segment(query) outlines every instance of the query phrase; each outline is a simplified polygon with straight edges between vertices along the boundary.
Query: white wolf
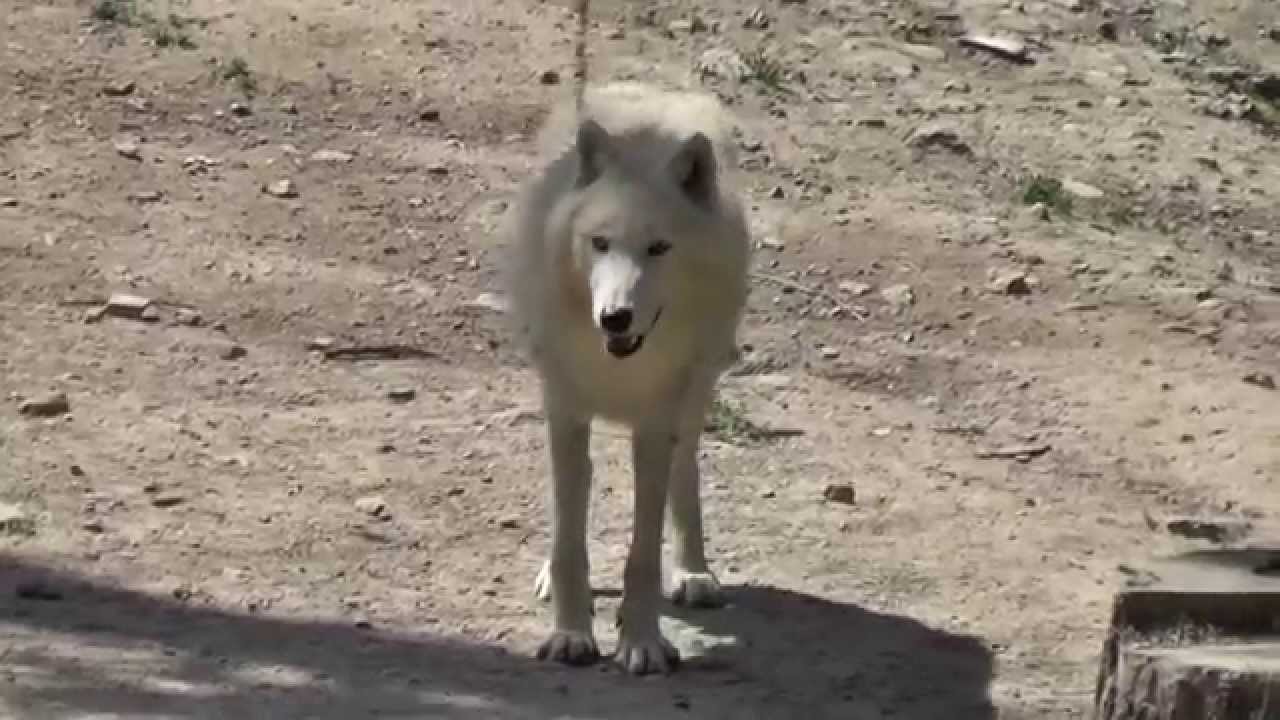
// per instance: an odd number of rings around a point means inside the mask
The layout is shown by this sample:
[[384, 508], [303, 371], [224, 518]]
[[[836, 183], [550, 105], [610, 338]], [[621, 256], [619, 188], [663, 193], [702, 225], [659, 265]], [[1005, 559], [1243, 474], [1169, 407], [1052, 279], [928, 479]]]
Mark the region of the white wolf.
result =
[[586, 534], [591, 467], [588, 451], [589, 424], [596, 417], [630, 427], [635, 478], [633, 532], [624, 574], [616, 661], [632, 673], [668, 672], [679, 663], [679, 654], [660, 632], [658, 611], [662, 596], [661, 549], [665, 508], [669, 504], [674, 534], [673, 601], [692, 606], [718, 606], [721, 591], [704, 555], [697, 454], [705, 417], [717, 380], [737, 356], [736, 337], [746, 298], [750, 243], [747, 220], [730, 182], [735, 167], [731, 117], [715, 97], [694, 92], [672, 92], [637, 83], [614, 83], [587, 91], [580, 114], [567, 107], [553, 114], [543, 132], [544, 147], [559, 154], [525, 189], [507, 222], [514, 261], [509, 276], [513, 313], [540, 377], [549, 435], [553, 493], [552, 549], [537, 581], [536, 595], [553, 603], [554, 627], [537, 656], [570, 664], [587, 664], [600, 657], [593, 634]]

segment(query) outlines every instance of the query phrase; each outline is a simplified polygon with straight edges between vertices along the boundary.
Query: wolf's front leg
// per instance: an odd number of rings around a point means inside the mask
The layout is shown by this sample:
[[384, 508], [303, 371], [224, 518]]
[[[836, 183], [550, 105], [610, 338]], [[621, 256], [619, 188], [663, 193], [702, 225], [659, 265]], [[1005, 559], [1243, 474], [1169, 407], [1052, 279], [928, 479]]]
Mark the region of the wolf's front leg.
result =
[[713, 384], [710, 379], [694, 385], [687, 397], [674, 456], [668, 501], [673, 533], [674, 559], [672, 577], [672, 602], [688, 607], [709, 608], [723, 606], [723, 595], [720, 584], [710, 569], [705, 555], [700, 490], [701, 482], [698, 464], [698, 451], [706, 414], [712, 398]]
[[670, 671], [679, 663], [679, 656], [675, 648], [662, 636], [659, 625], [659, 606], [662, 597], [661, 550], [665, 507], [675, 435], [673, 429], [665, 427], [641, 428], [633, 431], [633, 463], [635, 470], [635, 490], [632, 539], [624, 572], [623, 598], [619, 614], [620, 635], [615, 660], [628, 671], [635, 674]]
[[710, 569], [705, 555], [700, 490], [700, 476], [697, 456], [700, 429], [682, 432], [676, 447], [672, 470], [669, 504], [673, 530], [674, 564], [672, 575], [672, 601], [679, 605], [698, 608], [712, 608], [723, 606], [723, 596], [720, 584]]
[[537, 657], [574, 665], [589, 664], [599, 659], [599, 651], [592, 632], [592, 603], [586, 542], [586, 527], [591, 477], [591, 464], [588, 453], [589, 423], [549, 409], [548, 420], [552, 469], [553, 500], [552, 546], [548, 572], [554, 621], [552, 635], [538, 648]]

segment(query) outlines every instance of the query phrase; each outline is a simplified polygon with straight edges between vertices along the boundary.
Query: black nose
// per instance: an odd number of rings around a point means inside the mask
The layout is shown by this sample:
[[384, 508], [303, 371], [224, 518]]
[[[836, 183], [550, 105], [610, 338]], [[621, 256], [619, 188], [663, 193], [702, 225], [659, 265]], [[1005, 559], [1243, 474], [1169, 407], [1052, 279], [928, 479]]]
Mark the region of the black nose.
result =
[[600, 323], [604, 330], [613, 334], [619, 334], [624, 333], [630, 328], [633, 317], [633, 312], [629, 309], [623, 308], [602, 313], [600, 317]]

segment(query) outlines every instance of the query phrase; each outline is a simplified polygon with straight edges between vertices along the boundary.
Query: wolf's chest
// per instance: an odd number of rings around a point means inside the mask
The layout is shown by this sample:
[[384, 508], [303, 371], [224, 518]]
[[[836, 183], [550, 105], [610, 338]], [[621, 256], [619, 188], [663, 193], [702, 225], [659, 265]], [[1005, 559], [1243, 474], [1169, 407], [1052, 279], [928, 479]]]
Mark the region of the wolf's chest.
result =
[[552, 350], [559, 382], [566, 386], [578, 407], [590, 414], [621, 422], [636, 422], [660, 412], [678, 399], [680, 389], [689, 376], [689, 369], [694, 351], [673, 334], [658, 328], [646, 341], [643, 347], [633, 355], [625, 358], [617, 358], [606, 352], [601, 334], [593, 329], [585, 332], [574, 332], [564, 339], [564, 344]]

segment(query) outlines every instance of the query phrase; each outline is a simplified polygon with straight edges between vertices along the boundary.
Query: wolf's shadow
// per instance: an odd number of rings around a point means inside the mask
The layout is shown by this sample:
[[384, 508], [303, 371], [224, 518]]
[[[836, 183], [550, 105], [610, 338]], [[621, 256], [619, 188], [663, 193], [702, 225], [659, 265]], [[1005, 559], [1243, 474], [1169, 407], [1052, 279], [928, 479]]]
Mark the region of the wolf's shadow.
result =
[[37, 719], [101, 716], [188, 719], [350, 720], [354, 718], [604, 718], [623, 720], [682, 717], [734, 720], [838, 719], [986, 720], [995, 716], [986, 694], [992, 670], [990, 653], [976, 640], [931, 629], [911, 620], [773, 588], [739, 587], [729, 589], [730, 606], [714, 611], [679, 612], [706, 646], [701, 653], [691, 652], [684, 668], [667, 678], [637, 679], [607, 667], [567, 669], [487, 644], [450, 639], [406, 628], [364, 629], [339, 620], [275, 617], [227, 611], [180, 598], [146, 594], [0, 552], [0, 715]]
[[687, 660], [688, 669], [727, 670], [748, 684], [765, 685], [798, 710], [809, 707], [810, 711], [794, 717], [890, 717], [911, 719], [986, 720], [997, 716], [988, 694], [994, 666], [991, 651], [977, 638], [934, 629], [913, 620], [774, 587], [745, 585], [726, 588], [727, 607], [711, 610], [669, 609], [668, 614], [697, 629], [708, 640], [702, 653]]

